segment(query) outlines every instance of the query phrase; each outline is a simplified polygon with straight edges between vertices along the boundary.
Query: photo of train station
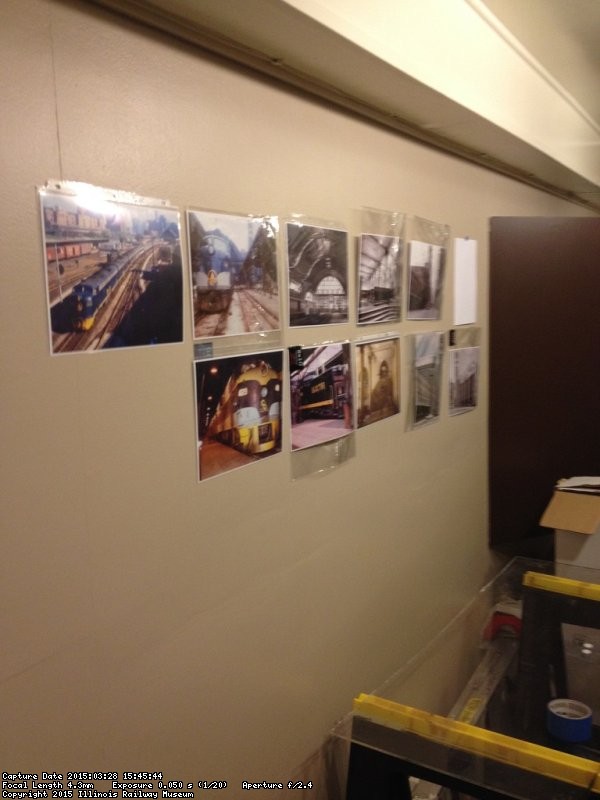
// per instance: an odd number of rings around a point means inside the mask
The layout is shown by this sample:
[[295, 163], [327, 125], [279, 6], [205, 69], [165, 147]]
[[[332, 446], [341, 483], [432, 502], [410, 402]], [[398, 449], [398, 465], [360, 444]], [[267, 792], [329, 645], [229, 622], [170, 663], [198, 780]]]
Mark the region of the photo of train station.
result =
[[192, 308], [195, 339], [278, 330], [280, 326], [280, 302], [277, 266], [277, 245], [278, 223], [276, 218], [245, 216], [205, 211], [188, 210], [187, 214], [192, 288]]
[[449, 351], [450, 364], [449, 369], [449, 413], [453, 415], [472, 410], [477, 406], [480, 347], [461, 347]]
[[446, 251], [444, 247], [427, 242], [419, 241], [410, 241], [409, 248], [408, 277], [409, 282], [407, 319], [440, 319], [441, 306], [444, 284]]
[[59, 187], [40, 189], [51, 348], [53, 354], [182, 342], [182, 267], [178, 210], [136, 202], [125, 202], [115, 198], [115, 193], [96, 187], [77, 185], [63, 190]]
[[420, 334], [415, 334], [412, 338], [412, 356], [413, 360], [412, 379], [413, 404], [412, 411], [412, 425], [416, 426], [437, 420], [440, 414], [441, 378], [443, 351], [443, 334], [435, 332]]
[[401, 317], [403, 263], [404, 242], [397, 236], [362, 234], [359, 239], [358, 276], [358, 305], [357, 324], [400, 321]]
[[289, 324], [293, 327], [341, 323], [349, 320], [348, 297], [348, 237], [346, 231], [309, 225], [298, 222], [288, 222], [286, 226], [289, 302]]

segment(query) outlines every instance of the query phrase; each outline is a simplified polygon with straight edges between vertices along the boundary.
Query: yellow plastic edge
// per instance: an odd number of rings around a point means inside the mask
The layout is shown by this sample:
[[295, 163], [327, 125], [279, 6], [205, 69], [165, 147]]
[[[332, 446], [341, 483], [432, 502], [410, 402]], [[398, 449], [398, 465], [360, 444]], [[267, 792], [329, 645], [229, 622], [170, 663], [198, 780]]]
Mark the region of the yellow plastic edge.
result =
[[563, 577], [529, 571], [524, 574], [523, 581], [523, 585], [539, 589], [567, 595], [571, 596], [584, 598], [596, 601], [600, 601], [600, 584], [591, 583]]
[[356, 715], [398, 730], [407, 731], [444, 745], [469, 752], [576, 786], [589, 788], [593, 792], [600, 794], [600, 763], [471, 725], [371, 695], [361, 693], [354, 701], [353, 710]]

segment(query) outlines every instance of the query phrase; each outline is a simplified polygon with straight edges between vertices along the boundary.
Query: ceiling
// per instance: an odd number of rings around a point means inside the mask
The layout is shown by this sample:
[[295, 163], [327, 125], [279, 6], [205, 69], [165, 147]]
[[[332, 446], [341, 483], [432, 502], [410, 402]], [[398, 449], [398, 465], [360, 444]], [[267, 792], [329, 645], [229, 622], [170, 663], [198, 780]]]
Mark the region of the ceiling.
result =
[[[395, 129], [408, 136], [580, 204], [600, 213], [600, 170], [583, 175], [539, 147], [535, 147], [359, 47], [282, 0], [91, 0], [223, 56], [344, 108]], [[600, 0], [464, 0], [484, 8], [517, 41], [529, 61], [533, 61], [595, 132], [600, 160]]]
[[600, 126], [600, 0], [484, 0], [485, 5], [547, 70], [565, 88]]

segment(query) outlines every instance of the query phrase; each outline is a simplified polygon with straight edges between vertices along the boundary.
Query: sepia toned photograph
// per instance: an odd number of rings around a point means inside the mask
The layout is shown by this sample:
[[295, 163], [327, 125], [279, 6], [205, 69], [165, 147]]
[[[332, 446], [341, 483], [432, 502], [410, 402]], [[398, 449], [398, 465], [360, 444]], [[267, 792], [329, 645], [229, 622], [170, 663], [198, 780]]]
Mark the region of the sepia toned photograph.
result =
[[401, 317], [401, 298], [403, 242], [399, 237], [373, 234], [361, 234], [358, 240], [358, 295], [357, 324], [400, 321]]
[[293, 327], [342, 323], [348, 321], [348, 268], [347, 231], [312, 226], [294, 222], [286, 225], [286, 243], [288, 271], [289, 302], [289, 324]]
[[271, 331], [280, 329], [280, 301], [277, 265], [277, 241], [278, 223], [275, 217], [244, 216], [206, 211], [188, 210], [187, 215], [195, 339]]
[[211, 478], [229, 471], [257, 463], [281, 451], [281, 420], [283, 351], [266, 351], [247, 355], [195, 361], [194, 366], [199, 480]]
[[414, 353], [413, 372], [413, 396], [414, 400], [413, 415], [413, 425], [415, 426], [438, 419], [440, 411], [441, 374], [443, 347], [443, 334], [438, 332], [417, 334], [413, 338]]
[[452, 415], [460, 414], [472, 410], [477, 406], [478, 390], [479, 362], [480, 347], [464, 347], [450, 350], [449, 355], [450, 360], [449, 367], [449, 395], [450, 399], [449, 412]]
[[360, 428], [398, 414], [400, 410], [400, 337], [389, 337], [371, 341], [360, 342], [355, 345], [355, 372], [357, 387], [357, 426]]
[[446, 249], [441, 246], [419, 241], [411, 241], [409, 248], [409, 261], [408, 268], [409, 278], [408, 319], [439, 319], [441, 315], [441, 308], [444, 284]]
[[51, 352], [57, 354], [174, 343], [183, 341], [182, 321], [183, 317], [182, 267], [178, 210], [123, 193], [80, 184], [58, 184], [39, 190], [41, 208]]
[[296, 450], [313, 446], [345, 436], [353, 430], [353, 385], [349, 342], [310, 347], [289, 347], [289, 360], [292, 450]]

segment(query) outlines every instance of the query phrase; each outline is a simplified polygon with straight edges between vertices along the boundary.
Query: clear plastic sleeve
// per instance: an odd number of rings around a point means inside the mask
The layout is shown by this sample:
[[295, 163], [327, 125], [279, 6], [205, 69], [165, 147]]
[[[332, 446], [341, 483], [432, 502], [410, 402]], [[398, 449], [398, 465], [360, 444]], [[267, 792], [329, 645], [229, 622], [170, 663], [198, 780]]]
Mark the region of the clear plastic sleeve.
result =
[[437, 320], [441, 318], [450, 230], [449, 226], [418, 217], [411, 217], [408, 226], [408, 256], [407, 263], [408, 279], [407, 320]]
[[215, 351], [233, 353], [250, 346], [276, 346], [281, 344], [281, 302], [278, 263], [278, 218], [274, 216], [245, 215], [208, 210], [188, 209], [186, 214], [188, 239], [193, 330], [193, 340], [213, 340]]
[[347, 323], [349, 319], [349, 284], [348, 233], [345, 227], [332, 222], [311, 219], [300, 215], [294, 215], [284, 221], [283, 232], [287, 280], [287, 303], [289, 326], [293, 328]]
[[365, 325], [386, 322], [399, 322], [402, 317], [402, 293], [405, 250], [405, 232], [406, 216], [403, 212], [364, 208], [359, 213], [358, 223], [360, 232], [357, 242], [356, 295], [357, 325]]
[[409, 407], [408, 428], [413, 429], [438, 420], [440, 413], [442, 377], [442, 365], [444, 349], [444, 336], [442, 332], [437, 331], [420, 334], [415, 334], [408, 337], [410, 353]]

